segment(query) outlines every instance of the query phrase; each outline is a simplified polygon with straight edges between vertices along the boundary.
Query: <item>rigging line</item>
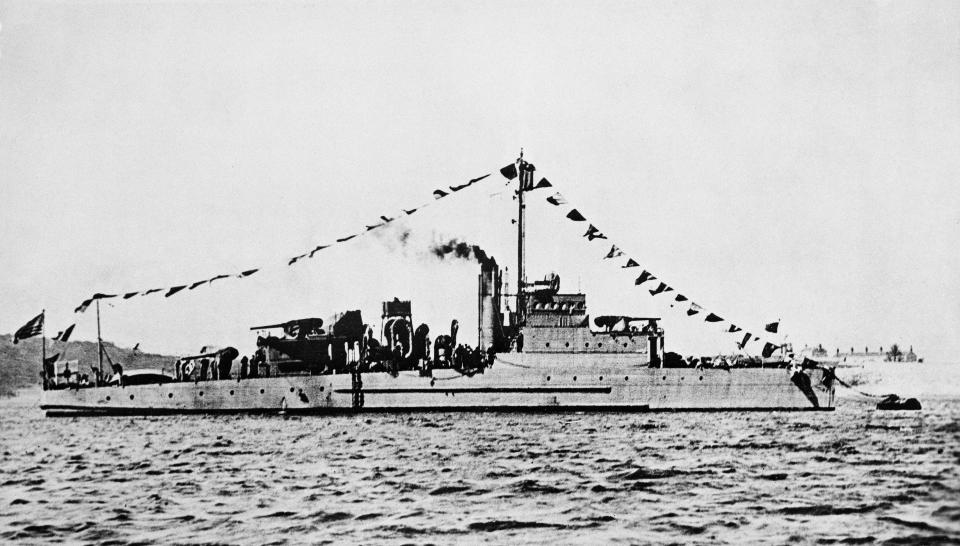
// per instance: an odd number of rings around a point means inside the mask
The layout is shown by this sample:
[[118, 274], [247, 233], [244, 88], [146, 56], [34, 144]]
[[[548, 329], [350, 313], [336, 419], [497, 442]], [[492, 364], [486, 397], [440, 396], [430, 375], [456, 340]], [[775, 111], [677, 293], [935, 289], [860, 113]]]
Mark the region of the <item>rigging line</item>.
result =
[[[472, 186], [476, 185], [485, 180], [491, 178], [490, 174], [477, 178], [457, 190], [452, 190], [445, 193], [445, 195], [423, 203], [411, 209], [400, 208], [400, 211], [404, 214], [399, 214], [390, 221], [381, 223], [370, 229], [366, 229], [345, 237], [351, 239], [358, 238], [368, 233], [382, 228], [399, 219], [413, 214], [433, 205], [439, 201], [459, 193], [463, 190], [465, 190]], [[335, 240], [338, 241], [327, 246], [333, 247], [345, 241], [343, 236]], [[305, 255], [311, 253], [308, 250]]]
[[[433, 199], [422, 204], [413, 209], [401, 209], [405, 216], [407, 216], [422, 209], [432, 205], [437, 201], [450, 196], [477, 184], [487, 179], [492, 179], [491, 173], [484, 176], [473, 179], [464, 186], [456, 190], [452, 190], [442, 197]], [[372, 229], [361, 231], [348, 236], [345, 238], [350, 239], [359, 237], [370, 231], [374, 231], [392, 222], [393, 220], [390, 222], [383, 222], [382, 224], [378, 225]], [[227, 276], [229, 277], [236, 277], [243, 278], [242, 273], [253, 269], [255, 272], [262, 268], [247, 268], [239, 273], [234, 273]], [[348, 242], [345, 240], [332, 243], [328, 246], [332, 247], [337, 245], [341, 242]], [[313, 250], [317, 247], [313, 249], [309, 250], [304, 254], [304, 259]], [[137, 290], [141, 295], [149, 289], [144, 290]], [[208, 279], [207, 285], [212, 284], [212, 279]], [[169, 289], [171, 287], [165, 287], [160, 291]], [[121, 294], [131, 292], [129, 291], [121, 292]], [[394, 220], [402, 216], [397, 215]], [[188, 283], [184, 286], [188, 286], [193, 283]], [[287, 263], [286, 267], [293, 264]], [[407, 214], [406, 210], [412, 211]], [[342, 236], [340, 239], [344, 239]]]
[[819, 367], [825, 374], [829, 374], [840, 384], [848, 389], [865, 397], [872, 398], [886, 398], [892, 395], [889, 394], [887, 395], [879, 395], [867, 393], [855, 388], [844, 381], [838, 377], [834, 371], [828, 368], [824, 367]]
[[[616, 248], [621, 250], [622, 252], [622, 247], [619, 245], [617, 245], [611, 241], [610, 240], [610, 244], [614, 245]], [[576, 206], [575, 208], [568, 200], [566, 204], [570, 205], [573, 210], [578, 210]], [[591, 224], [595, 227], [597, 227], [598, 231], [599, 231], [605, 234], [605, 232], [595, 225], [597, 224]], [[723, 321], [732, 324], [734, 324], [731, 320], [723, 319]], [[660, 278], [661, 282], [666, 282], [661, 279]], [[560, 194], [561, 193], [559, 189], [557, 190]], [[682, 309], [678, 309], [678, 311], [682, 311]], [[751, 329], [751, 333], [752, 331], [754, 329]], [[564, 196], [566, 197], [565, 193]], [[562, 210], [564, 209], [559, 209]]]

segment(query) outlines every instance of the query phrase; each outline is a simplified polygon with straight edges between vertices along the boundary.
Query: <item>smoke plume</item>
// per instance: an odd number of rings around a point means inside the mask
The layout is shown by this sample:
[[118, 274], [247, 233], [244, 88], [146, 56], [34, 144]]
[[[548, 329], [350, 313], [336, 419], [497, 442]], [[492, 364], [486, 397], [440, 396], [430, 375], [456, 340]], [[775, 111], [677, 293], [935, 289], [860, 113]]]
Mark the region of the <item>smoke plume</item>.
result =
[[477, 245], [473, 245], [457, 239], [453, 238], [446, 241], [435, 241], [429, 251], [440, 260], [445, 260], [449, 258], [468, 260], [475, 260], [481, 264], [495, 263], [492, 257], [488, 256], [486, 252]]

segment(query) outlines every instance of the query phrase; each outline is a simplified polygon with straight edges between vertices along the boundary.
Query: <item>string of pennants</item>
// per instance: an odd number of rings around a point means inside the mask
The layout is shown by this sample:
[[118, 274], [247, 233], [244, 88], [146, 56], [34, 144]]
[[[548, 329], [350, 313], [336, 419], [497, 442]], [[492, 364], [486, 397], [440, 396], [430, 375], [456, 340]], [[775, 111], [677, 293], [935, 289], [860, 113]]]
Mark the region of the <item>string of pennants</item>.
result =
[[[467, 188], [489, 177], [488, 173], [458, 185], [435, 189], [433, 193], [433, 200], [425, 202], [415, 207], [401, 209], [402, 212], [393, 216], [380, 215], [378, 222], [371, 225], [366, 225], [365, 229], [336, 239], [334, 242], [318, 245], [311, 249], [288, 260], [286, 266], [291, 266], [302, 260], [314, 258], [321, 251], [347, 242], [357, 237], [386, 226], [398, 218], [411, 215], [442, 199]], [[86, 299], [74, 309], [74, 313], [84, 313], [90, 305], [99, 300], [119, 298], [125, 300], [140, 296], [163, 293], [164, 297], [168, 298], [184, 291], [193, 290], [204, 285], [208, 286], [221, 279], [236, 278], [240, 279], [247, 278], [257, 273], [262, 268], [258, 267], [244, 270], [238, 273], [216, 275], [209, 278], [172, 286], [139, 290], [122, 293], [96, 293]]]
[[[739, 334], [738, 348], [742, 350], [749, 342], [760, 340], [758, 336], [723, 318], [717, 314], [708, 311], [685, 295], [678, 292], [671, 286], [646, 269], [642, 269], [634, 281], [635, 287], [651, 283], [644, 287], [652, 297], [672, 297], [671, 306], [678, 303], [683, 304], [687, 307], [685, 314], [689, 317], [701, 316], [706, 323], [727, 323], [722, 330], [726, 333]], [[595, 224], [591, 223], [577, 208], [570, 207], [565, 217], [572, 222], [587, 224], [587, 229], [583, 236], [589, 241], [610, 240]], [[616, 244], [612, 245], [602, 260], [626, 258], [621, 269], [640, 268], [640, 263], [632, 257], [627, 256]], [[546, 198], [546, 202], [555, 207], [561, 207], [569, 204], [567, 200], [560, 192], [557, 192]], [[763, 349], [763, 356], [768, 358], [779, 346], [766, 343]], [[765, 331], [777, 333], [778, 323], [766, 324]]]

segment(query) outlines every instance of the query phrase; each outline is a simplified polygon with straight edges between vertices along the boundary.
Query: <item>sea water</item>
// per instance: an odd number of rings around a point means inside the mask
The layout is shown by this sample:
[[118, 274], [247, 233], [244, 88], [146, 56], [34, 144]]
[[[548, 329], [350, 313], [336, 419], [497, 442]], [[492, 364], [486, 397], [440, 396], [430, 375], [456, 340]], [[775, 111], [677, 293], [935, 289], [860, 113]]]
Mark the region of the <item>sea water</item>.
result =
[[960, 366], [921, 364], [901, 368], [859, 388], [921, 397], [922, 412], [877, 412], [874, 400], [840, 390], [836, 412], [766, 413], [579, 413], [557, 414], [483, 413], [369, 414], [338, 416], [202, 416], [45, 418], [37, 407], [37, 391], [0, 402], [0, 540], [7, 542], [185, 543], [290, 544], [313, 543], [697, 543], [924, 544], [960, 542]]

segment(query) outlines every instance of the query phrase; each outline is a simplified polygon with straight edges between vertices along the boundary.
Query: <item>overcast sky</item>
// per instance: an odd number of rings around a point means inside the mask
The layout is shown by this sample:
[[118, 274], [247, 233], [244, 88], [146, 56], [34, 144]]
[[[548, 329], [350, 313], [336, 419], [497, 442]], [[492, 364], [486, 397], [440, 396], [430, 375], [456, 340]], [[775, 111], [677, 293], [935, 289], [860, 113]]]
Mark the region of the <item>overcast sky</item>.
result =
[[94, 292], [118, 292], [175, 285], [254, 267], [264, 270], [247, 280], [229, 279], [172, 297], [139, 297], [102, 306], [104, 337], [149, 351], [190, 353], [206, 343], [254, 349], [253, 325], [362, 307], [367, 321], [379, 324], [380, 300], [412, 298], [414, 318], [441, 334], [458, 317], [472, 340], [476, 325], [476, 266], [438, 262], [424, 252], [432, 239], [458, 237], [478, 243], [515, 271], [515, 248], [510, 219], [515, 207], [499, 174], [433, 206], [388, 231], [354, 240], [289, 268], [286, 259], [430, 199], [432, 189], [464, 182], [514, 161], [521, 146], [539, 171], [611, 239], [588, 243], [541, 189], [530, 198], [530, 279], [558, 270], [565, 289], [586, 291], [591, 314], [622, 313], [663, 316], [668, 350], [709, 353], [732, 350], [735, 338], [632, 285], [637, 272], [602, 258], [612, 242], [685, 296], [748, 330], [780, 317], [789, 341], [833, 347], [914, 345], [922, 357], [957, 360], [960, 341], [960, 2], [334, 2], [294, 3], [48, 2], [5, 0], [0, 8], [0, 332], [11, 332], [45, 307], [51, 333], [77, 321], [76, 338], [95, 339], [94, 312], [74, 316], [73, 308]]

